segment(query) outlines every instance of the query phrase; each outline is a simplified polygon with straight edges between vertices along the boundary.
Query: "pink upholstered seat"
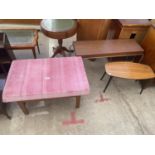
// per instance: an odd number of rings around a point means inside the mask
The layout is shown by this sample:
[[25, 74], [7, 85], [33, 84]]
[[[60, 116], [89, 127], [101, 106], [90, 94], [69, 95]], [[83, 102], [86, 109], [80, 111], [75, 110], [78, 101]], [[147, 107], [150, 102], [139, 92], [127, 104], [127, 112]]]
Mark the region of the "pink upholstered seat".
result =
[[30, 100], [38, 100], [43, 99], [65, 97], [76, 96], [87, 95], [89, 92], [89, 86], [82, 59], [81, 57], [65, 57], [63, 58], [57, 58], [39, 59], [17, 60], [13, 61], [6, 82], [3, 93], [3, 102], [25, 101]]

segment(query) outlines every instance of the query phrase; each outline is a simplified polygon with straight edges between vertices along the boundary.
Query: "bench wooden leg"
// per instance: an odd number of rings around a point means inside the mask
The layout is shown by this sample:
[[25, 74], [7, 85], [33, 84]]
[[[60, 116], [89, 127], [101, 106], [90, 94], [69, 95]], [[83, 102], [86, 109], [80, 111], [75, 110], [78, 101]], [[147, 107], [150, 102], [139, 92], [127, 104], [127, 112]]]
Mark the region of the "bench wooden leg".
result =
[[21, 109], [24, 113], [25, 115], [29, 114], [29, 112], [27, 108], [26, 107], [26, 103], [24, 102], [17, 102], [17, 103]]
[[80, 100], [81, 96], [76, 96], [76, 108], [79, 108], [80, 106]]
[[36, 59], [36, 55], [35, 48], [36, 47], [32, 48], [32, 52], [35, 59]]

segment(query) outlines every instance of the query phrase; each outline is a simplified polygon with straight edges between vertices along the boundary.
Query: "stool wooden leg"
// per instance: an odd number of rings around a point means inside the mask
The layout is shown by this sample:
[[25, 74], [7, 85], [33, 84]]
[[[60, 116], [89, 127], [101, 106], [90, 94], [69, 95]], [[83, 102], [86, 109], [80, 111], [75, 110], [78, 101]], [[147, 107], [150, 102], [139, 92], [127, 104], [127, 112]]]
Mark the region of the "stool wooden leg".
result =
[[106, 73], [105, 71], [100, 79], [101, 81], [103, 79]]
[[67, 49], [66, 47], [62, 47], [63, 50], [68, 52], [69, 53], [73, 53], [75, 51], [73, 50]]
[[80, 106], [80, 100], [81, 96], [76, 96], [76, 108], [79, 108]]
[[24, 113], [25, 115], [29, 114], [28, 108], [27, 110], [25, 103], [26, 104], [25, 102], [17, 102], [17, 103], [21, 109]]
[[32, 52], [35, 59], [36, 59], [36, 55], [35, 48], [36, 47], [32, 48]]
[[40, 55], [40, 50], [39, 45], [37, 40], [37, 46], [38, 52]]
[[65, 51], [63, 51], [61, 52], [64, 57], [66, 57]]
[[66, 47], [62, 47], [63, 50], [69, 52], [70, 52]]
[[61, 52], [56, 48], [57, 49], [54, 49], [52, 57], [53, 58], [58, 54]]
[[111, 81], [113, 77], [111, 75], [103, 91], [104, 92], [105, 92]]

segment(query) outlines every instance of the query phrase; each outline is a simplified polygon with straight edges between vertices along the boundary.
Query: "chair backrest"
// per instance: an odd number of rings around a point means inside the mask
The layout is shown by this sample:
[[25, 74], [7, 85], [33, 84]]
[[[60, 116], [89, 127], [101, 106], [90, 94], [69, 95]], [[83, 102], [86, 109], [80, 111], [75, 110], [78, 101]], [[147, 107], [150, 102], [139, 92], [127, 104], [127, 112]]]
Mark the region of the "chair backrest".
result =
[[108, 32], [109, 27], [111, 23], [111, 20], [109, 19], [79, 19], [78, 22], [77, 36], [77, 40], [99, 40], [106, 39]]
[[141, 46], [142, 46], [144, 50], [144, 54], [143, 63], [149, 65], [154, 71], [155, 73], [155, 25], [152, 25], [147, 32], [145, 36], [143, 42], [142, 40]]
[[10, 49], [10, 44], [6, 34], [1, 32], [0, 35], [0, 73], [5, 73], [5, 75], [8, 71], [10, 67], [11, 63], [12, 60], [16, 59], [14, 54], [11, 48]]
[[16, 59], [14, 54], [10, 47], [10, 41], [9, 41], [6, 33], [2, 32], [0, 32], [0, 37], [1, 41], [0, 39], [1, 45], [0, 43], [1, 46], [0, 51], [3, 57], [3, 55], [4, 53], [4, 57], [8, 59], [8, 60], [12, 60]]

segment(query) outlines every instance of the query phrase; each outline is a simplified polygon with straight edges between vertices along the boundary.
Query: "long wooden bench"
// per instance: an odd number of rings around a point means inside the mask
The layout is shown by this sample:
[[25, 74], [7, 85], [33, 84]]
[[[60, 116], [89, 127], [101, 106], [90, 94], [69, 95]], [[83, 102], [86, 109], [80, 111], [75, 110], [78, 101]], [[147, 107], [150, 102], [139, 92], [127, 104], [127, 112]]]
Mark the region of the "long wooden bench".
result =
[[106, 40], [88, 41], [77, 41], [73, 43], [73, 44], [75, 51], [76, 56], [81, 56], [84, 58], [94, 58], [111, 57], [116, 57], [133, 56], [143, 56], [144, 49], [134, 40], [132, 39], [117, 39], [113, 40]]

